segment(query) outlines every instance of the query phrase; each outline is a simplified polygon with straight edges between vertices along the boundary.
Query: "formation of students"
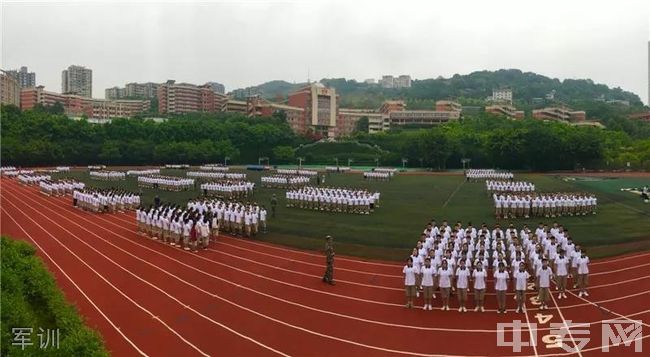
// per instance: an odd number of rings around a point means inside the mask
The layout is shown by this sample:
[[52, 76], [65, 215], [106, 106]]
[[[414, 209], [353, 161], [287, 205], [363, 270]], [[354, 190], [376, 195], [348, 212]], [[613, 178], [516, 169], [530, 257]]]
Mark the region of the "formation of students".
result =
[[491, 232], [485, 223], [477, 229], [470, 223], [464, 227], [459, 221], [452, 227], [445, 221], [439, 226], [433, 221], [427, 225], [402, 270], [404, 276], [407, 308], [414, 307], [414, 299], [423, 294], [424, 310], [432, 310], [432, 301], [438, 291], [441, 296], [442, 310], [450, 311], [450, 295], [457, 294], [458, 312], [467, 312], [468, 292], [474, 291], [474, 311], [485, 312], [484, 303], [488, 277], [493, 277], [498, 313], [506, 313], [506, 291], [513, 289], [517, 303], [516, 312], [526, 312], [526, 295], [531, 286], [537, 295], [541, 310], [547, 310], [551, 291], [551, 281], [555, 282], [559, 300], [567, 297], [566, 293], [567, 279], [571, 278], [579, 291], [578, 296], [588, 296], [587, 288], [590, 261], [584, 249], [574, 243], [567, 229], [555, 222], [551, 228], [542, 223], [532, 232], [525, 224], [519, 232], [512, 224], [503, 231], [498, 223]]
[[42, 174], [19, 174], [17, 177], [18, 181], [22, 184], [27, 185], [34, 185], [38, 183], [43, 180], [51, 180], [51, 176], [50, 175]]
[[117, 189], [107, 189], [85, 188], [74, 190], [72, 194], [74, 207], [80, 209], [96, 213], [104, 213], [123, 212], [134, 209], [140, 205], [140, 196], [134, 193]]
[[234, 173], [212, 172], [195, 172], [191, 171], [186, 173], [188, 177], [192, 177], [210, 179], [218, 179], [239, 180], [246, 180], [246, 173]]
[[346, 172], [350, 171], [351, 168], [347, 166], [326, 166], [325, 169], [328, 172], [334, 172], [339, 173]]
[[208, 171], [212, 171], [225, 172], [229, 171], [231, 169], [227, 166], [225, 166], [218, 164], [206, 164], [199, 167], [200, 170]]
[[396, 174], [398, 171], [398, 170], [394, 168], [376, 167], [378, 168], [374, 168], [373, 171], [378, 172], [385, 172], [391, 174], [391, 176]]
[[187, 169], [191, 166], [187, 164], [166, 164], [164, 167], [164, 168], [169, 169]]
[[87, 166], [88, 170], [102, 170], [106, 169], [106, 165], [89, 165]]
[[72, 194], [75, 190], [82, 190], [86, 187], [84, 183], [69, 179], [64, 179], [62, 180], [43, 180], [39, 182], [40, 192], [48, 196], [61, 196], [68, 195]]
[[100, 171], [90, 171], [89, 176], [90, 174], [90, 178], [99, 180], [112, 181], [125, 180], [126, 176], [127, 175], [123, 172], [113, 171], [107, 171], [104, 170]]
[[232, 180], [221, 180], [223, 181], [211, 182], [201, 184], [201, 188], [203, 191], [205, 196], [220, 196], [229, 199], [242, 198], [252, 196], [255, 185], [254, 183], [246, 181]]
[[160, 174], [160, 169], [144, 169], [142, 170], [130, 170], [125, 173], [129, 176], [136, 176], [151, 175], [155, 175]]
[[389, 181], [391, 180], [392, 174], [388, 172], [387, 172], [368, 171], [370, 172], [363, 172], [363, 176], [365, 180]]
[[57, 172], [68, 172], [70, 171], [70, 167], [68, 166], [58, 166], [55, 168]]
[[150, 176], [139, 176], [137, 179], [139, 187], [152, 188], [165, 190], [170, 191], [179, 191], [188, 190], [193, 188], [195, 183], [194, 179], [190, 179], [181, 177], [173, 176], [152, 175]]
[[20, 175], [31, 175], [35, 173], [34, 170], [4, 170], [3, 172], [2, 170], [2, 175], [8, 177], [16, 177]]
[[471, 180], [475, 181], [485, 179], [510, 180], [512, 180], [514, 176], [512, 172], [495, 170], [496, 169], [469, 169], [465, 171], [466, 180]]
[[12, 166], [1, 166], [0, 169], [0, 173], [3, 173], [7, 171], [15, 171], [17, 170], [16, 167]]
[[196, 251], [208, 248], [210, 241], [216, 239], [221, 231], [236, 235], [247, 237], [255, 236], [260, 230], [265, 233], [267, 228], [266, 223], [267, 210], [256, 204], [217, 200], [190, 200], [186, 207], [166, 204], [159, 207], [137, 207], [136, 212], [136, 217], [138, 228], [138, 233], [183, 249]]
[[553, 193], [511, 194], [500, 194], [494, 193], [493, 198], [496, 218], [515, 218], [544, 217], [577, 216], [591, 214], [596, 214], [597, 204], [597, 199], [594, 194], [580, 193]]
[[353, 189], [306, 186], [297, 190], [290, 190], [286, 192], [287, 207], [296, 207], [323, 211], [362, 214], [370, 214], [378, 204], [380, 196], [380, 192], [371, 192], [361, 189]]
[[294, 169], [277, 169], [276, 172], [281, 175], [295, 175], [306, 176], [310, 177], [319, 175], [317, 171], [310, 170]]
[[292, 189], [300, 187], [309, 184], [311, 178], [307, 176], [284, 175], [278, 174], [279, 175], [263, 176], [261, 178], [261, 187], [276, 188], [287, 188]]
[[487, 192], [492, 193], [512, 192], [516, 193], [523, 192], [535, 192], [535, 186], [533, 183], [522, 181], [503, 181], [485, 180]]

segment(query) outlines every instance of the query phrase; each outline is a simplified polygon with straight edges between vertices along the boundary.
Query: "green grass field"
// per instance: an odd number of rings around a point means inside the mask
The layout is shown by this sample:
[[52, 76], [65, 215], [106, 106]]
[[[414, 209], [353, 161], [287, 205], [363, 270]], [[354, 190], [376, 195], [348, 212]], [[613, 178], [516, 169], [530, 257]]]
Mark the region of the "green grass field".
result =
[[[491, 227], [495, 222], [491, 200], [487, 195], [483, 183], [465, 182], [464, 177], [455, 175], [399, 174], [389, 182], [365, 182], [360, 174], [328, 174], [326, 180], [328, 186], [364, 187], [381, 192], [380, 206], [370, 216], [319, 212], [285, 207], [284, 190], [257, 188], [253, 200], [269, 207], [272, 193], [277, 194], [279, 201], [276, 218], [269, 218], [269, 233], [255, 238], [260, 240], [307, 249], [322, 249], [324, 245], [324, 236], [328, 234], [335, 236], [338, 254], [393, 260], [400, 260], [408, 254], [426, 223], [433, 218], [438, 222], [446, 219], [450, 222], [462, 221], [465, 225], [469, 220], [476, 226], [486, 222]], [[558, 222], [567, 227], [577, 242], [590, 248], [593, 257], [621, 254], [632, 251], [650, 249], [650, 204], [644, 204], [636, 195], [626, 192], [621, 192], [619, 188], [638, 187], [650, 183], [649, 178], [582, 178], [567, 182], [560, 176], [532, 174], [515, 175], [517, 180], [526, 180], [535, 183], [539, 192], [564, 191], [583, 191], [596, 193], [598, 200], [598, 215], [592, 216], [559, 218]], [[200, 196], [200, 191], [171, 192], [142, 189], [143, 203], [151, 203], [157, 193], [163, 201], [185, 203], [189, 198]], [[96, 187], [117, 186], [139, 192], [135, 178], [129, 178], [125, 181], [111, 182], [91, 180], [85, 171], [54, 175], [60, 177], [74, 177]], [[518, 227], [525, 223], [532, 227], [540, 223], [539, 219], [512, 221]], [[259, 185], [260, 172], [246, 171], [249, 179]], [[163, 170], [163, 174], [184, 175], [185, 171], [175, 170]], [[505, 225], [511, 221], [501, 221]]]

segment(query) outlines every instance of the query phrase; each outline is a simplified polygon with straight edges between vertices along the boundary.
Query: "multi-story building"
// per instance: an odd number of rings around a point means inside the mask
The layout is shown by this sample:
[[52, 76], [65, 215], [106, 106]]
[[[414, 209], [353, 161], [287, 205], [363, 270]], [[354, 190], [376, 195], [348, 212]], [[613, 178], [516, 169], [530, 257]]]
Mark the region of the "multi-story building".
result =
[[491, 99], [494, 103], [500, 103], [505, 104], [512, 105], [513, 99], [513, 94], [511, 89], [507, 88], [499, 88], [497, 89], [493, 89], [493, 91]]
[[490, 113], [497, 115], [504, 116], [511, 119], [524, 119], [524, 111], [517, 110], [515, 107], [506, 105], [491, 105], [485, 107], [485, 112]]
[[401, 75], [397, 77], [390, 75], [383, 75], [381, 79], [379, 80], [379, 84], [384, 88], [410, 88], [412, 81], [410, 75]]
[[306, 134], [306, 122], [303, 108], [295, 107], [282, 104], [274, 103], [264, 99], [259, 96], [249, 97], [247, 101], [247, 112], [248, 116], [264, 116], [268, 117], [280, 112], [284, 113], [286, 118], [287, 122], [295, 133], [300, 134]]
[[574, 111], [570, 109], [558, 107], [548, 107], [540, 109], [533, 110], [532, 115], [534, 119], [545, 120], [552, 120], [564, 122], [584, 122], [586, 119], [586, 111]]
[[176, 114], [194, 112], [214, 112], [222, 110], [216, 99], [215, 94], [211, 87], [207, 85], [198, 86], [193, 84], [183, 83], [177, 83], [173, 80], [169, 80], [165, 83], [159, 85], [157, 95], [159, 106], [159, 114]]
[[336, 128], [338, 115], [338, 98], [335, 89], [326, 87], [319, 83], [311, 83], [288, 95], [288, 105], [304, 109], [305, 121], [308, 130], [325, 137], [335, 137], [337, 134]]
[[28, 68], [26, 66], [22, 66], [19, 70], [13, 70], [7, 71], [7, 75], [8, 74], [14, 78], [15, 78], [21, 88], [27, 88], [34, 87], [36, 82], [36, 76], [34, 72], [28, 72]]
[[225, 87], [223, 84], [216, 82], [207, 82], [206, 84], [210, 86], [215, 93], [221, 94], [225, 94]]
[[159, 84], [150, 82], [145, 83], [126, 83], [125, 88], [124, 97], [133, 98], [140, 98], [151, 99], [156, 97], [158, 89]]
[[375, 79], [371, 78], [370, 79], [366, 79], [365, 78], [364, 83], [369, 84], [377, 84], [377, 81]]
[[16, 78], [4, 71], [0, 71], [0, 104], [10, 104], [20, 106], [20, 85]]
[[[385, 130], [384, 123], [386, 116], [375, 110], [365, 109], [357, 109], [339, 108], [339, 117], [337, 123], [337, 137], [343, 136], [347, 136], [353, 133], [357, 127], [358, 121], [365, 117], [368, 118], [368, 132], [373, 133]], [[386, 126], [388, 126], [388, 122], [386, 120]]]
[[436, 101], [436, 111], [462, 111], [462, 105], [459, 103], [453, 101], [445, 100], [438, 100], [440, 101]]
[[432, 126], [444, 124], [454, 120], [460, 119], [461, 111], [445, 111], [423, 110], [405, 110], [403, 111], [397, 111], [389, 113], [389, 120], [390, 126], [403, 126], [407, 125], [420, 126]]
[[379, 113], [387, 114], [394, 111], [402, 111], [406, 109], [406, 105], [404, 101], [400, 100], [386, 100], [388, 101], [384, 101], [379, 109]]
[[226, 112], [237, 113], [242, 113], [247, 114], [248, 112], [248, 106], [247, 101], [228, 99], [224, 104], [222, 108], [222, 111]]
[[109, 88], [105, 89], [105, 99], [107, 99], [111, 100], [124, 98], [126, 96], [126, 92], [124, 88], [121, 88], [116, 86], [116, 87]]
[[394, 87], [397, 88], [409, 88], [411, 87], [411, 83], [412, 81], [410, 75], [400, 75], [399, 77], [395, 78], [394, 83]]
[[62, 104], [66, 115], [73, 117], [78, 117], [85, 116], [89, 118], [105, 119], [114, 118], [128, 118], [140, 113], [148, 111], [150, 104], [150, 100], [117, 100], [95, 99], [69, 94], [62, 94], [46, 91], [43, 86], [23, 89], [21, 92], [21, 110], [31, 109], [38, 104], [45, 106], [50, 106], [58, 102]]
[[62, 93], [67, 94], [74, 94], [89, 98], [92, 98], [92, 70], [82, 66], [72, 65], [62, 71]]
[[628, 116], [629, 119], [646, 122], [650, 123], [650, 112], [642, 112], [640, 113], [635, 113]]

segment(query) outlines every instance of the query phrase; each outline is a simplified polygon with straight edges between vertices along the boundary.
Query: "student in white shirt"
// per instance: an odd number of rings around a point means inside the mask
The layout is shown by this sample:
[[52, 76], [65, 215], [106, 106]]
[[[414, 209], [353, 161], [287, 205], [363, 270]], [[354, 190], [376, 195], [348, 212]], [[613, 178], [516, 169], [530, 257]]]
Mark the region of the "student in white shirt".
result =
[[578, 260], [581, 256], [581, 247], [580, 245], [576, 245], [573, 253], [571, 257], [571, 268], [574, 281], [573, 287], [574, 289], [578, 287]]
[[582, 250], [580, 253], [580, 257], [577, 260], [578, 270], [577, 268], [578, 280], [578, 286], [580, 290], [579, 297], [585, 296], [589, 296], [589, 295], [586, 289], [588, 284], [588, 278], [589, 270], [588, 266], [590, 262], [589, 258], [586, 254], [586, 250]]
[[459, 267], [456, 271], [456, 288], [458, 294], [459, 306], [458, 312], [467, 312], [466, 305], [468, 285], [468, 282], [470, 274], [470, 270], [466, 266], [466, 261], [461, 258]]
[[441, 266], [438, 270], [438, 283], [442, 297], [442, 301], [443, 305], [442, 310], [447, 311], [449, 310], [449, 299], [451, 284], [451, 277], [453, 273], [452, 269], [448, 267], [448, 260], [442, 260]]
[[416, 286], [416, 275], [420, 273], [417, 267], [413, 265], [413, 261], [411, 257], [409, 257], [406, 264], [403, 269], [403, 273], [405, 278], [405, 289], [407, 302], [405, 306], [407, 308], [413, 308], [413, 300], [415, 296]]
[[549, 296], [550, 281], [553, 277], [553, 273], [550, 267], [548, 267], [548, 261], [545, 257], [542, 261], [542, 267], [537, 271], [536, 275], [538, 279], [539, 288], [539, 292], [538, 299], [540, 303], [540, 310], [544, 310], [548, 309], [547, 304]]
[[524, 262], [519, 262], [519, 269], [513, 273], [513, 277], [515, 281], [515, 292], [516, 296], [517, 306], [516, 312], [524, 313], [526, 312], [525, 303], [526, 298], [525, 293], [527, 289], [527, 285], [530, 275], [526, 269], [526, 266]]
[[432, 305], [431, 303], [433, 295], [434, 281], [436, 273], [436, 268], [431, 265], [431, 258], [426, 256], [424, 265], [421, 269], [422, 280], [422, 284], [424, 297], [424, 310], [432, 310]]
[[483, 263], [479, 261], [475, 264], [476, 268], [472, 273], [473, 287], [474, 287], [476, 306], [474, 310], [475, 312], [479, 311], [484, 312], [484, 300], [486, 284], [487, 271], [483, 267]]
[[497, 313], [506, 313], [506, 293], [508, 285], [509, 278], [509, 273], [505, 269], [505, 264], [502, 262], [498, 262], [498, 270], [494, 272], [493, 276], [495, 280], [495, 288], [498, 306]]
[[556, 286], [559, 291], [558, 295], [558, 299], [567, 298], [566, 293], [565, 294], [567, 280], [569, 259], [565, 255], [564, 250], [560, 250], [559, 254], [556, 257], [554, 263], [555, 267], [556, 281]]

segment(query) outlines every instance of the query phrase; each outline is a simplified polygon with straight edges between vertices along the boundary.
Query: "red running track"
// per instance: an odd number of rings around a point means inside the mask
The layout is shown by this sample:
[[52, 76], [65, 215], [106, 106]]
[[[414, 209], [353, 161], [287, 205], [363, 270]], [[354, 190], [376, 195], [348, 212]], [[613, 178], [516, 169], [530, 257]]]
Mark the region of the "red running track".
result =
[[[496, 315], [493, 291], [489, 291], [485, 313], [454, 311], [441, 312], [439, 300], [435, 311], [405, 310], [400, 264], [366, 261], [345, 257], [336, 257], [336, 287], [320, 282], [324, 260], [321, 255], [248, 240], [221, 237], [206, 251], [191, 253], [137, 235], [133, 214], [95, 215], [73, 209], [69, 198], [51, 198], [40, 195], [35, 187], [20, 186], [16, 181], [1, 179], [0, 186], [2, 232], [35, 245], [70, 301], [77, 306], [90, 325], [102, 334], [111, 353], [117, 356], [140, 355], [225, 355], [346, 356], [350, 355], [485, 356], [550, 356], [567, 355], [590, 356], [604, 354], [601, 347], [614, 343], [600, 341], [603, 320], [641, 320], [644, 335], [638, 341], [647, 352], [650, 316], [650, 252], [594, 262], [591, 267], [589, 298], [580, 298], [571, 290], [568, 299], [553, 300], [548, 311], [538, 311], [531, 293], [527, 314], [514, 314], [514, 299], [507, 299], [511, 311], [505, 315]], [[497, 347], [497, 323], [511, 323], [516, 319], [522, 323], [516, 330], [526, 342], [536, 335], [537, 344], [514, 352], [512, 347]], [[578, 330], [589, 330], [591, 339], [579, 352], [565, 352], [559, 345], [575, 346], [582, 336]], [[636, 355], [633, 345], [609, 346], [615, 356]], [[556, 326], [572, 323], [579, 324], [558, 340]], [[505, 340], [511, 340], [513, 333], [508, 332]], [[473, 302], [470, 296], [468, 307], [472, 310]]]

